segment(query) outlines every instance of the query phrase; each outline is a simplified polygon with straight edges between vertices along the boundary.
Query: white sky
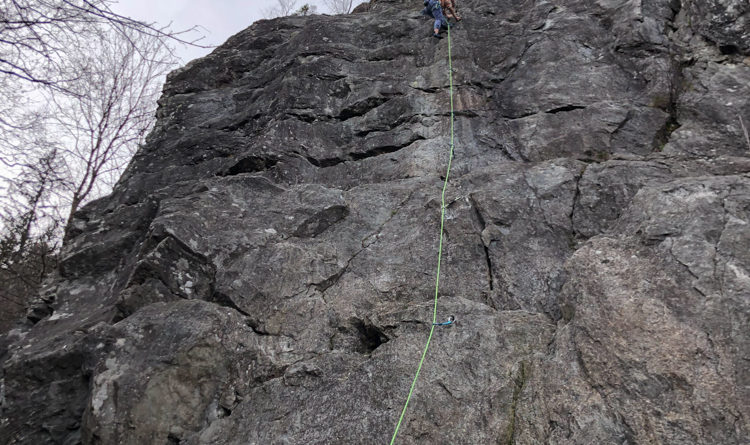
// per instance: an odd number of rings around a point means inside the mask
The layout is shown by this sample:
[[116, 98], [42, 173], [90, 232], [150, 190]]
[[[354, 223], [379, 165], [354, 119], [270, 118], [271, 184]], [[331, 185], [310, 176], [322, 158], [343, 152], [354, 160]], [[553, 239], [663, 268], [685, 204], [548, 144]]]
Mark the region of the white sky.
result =
[[[230, 36], [246, 28], [253, 22], [263, 18], [266, 11], [277, 4], [277, 0], [119, 0], [113, 9], [118, 13], [138, 20], [165, 25], [171, 24], [172, 30], [184, 30], [198, 25], [205, 37], [200, 43], [206, 45], [220, 45]], [[177, 48], [177, 53], [181, 58], [183, 64], [209, 53], [213, 49], [206, 49], [191, 47]], [[322, 0], [297, 0], [297, 8], [305, 3], [316, 5], [319, 13], [327, 12]], [[354, 0], [355, 6], [365, 0]]]

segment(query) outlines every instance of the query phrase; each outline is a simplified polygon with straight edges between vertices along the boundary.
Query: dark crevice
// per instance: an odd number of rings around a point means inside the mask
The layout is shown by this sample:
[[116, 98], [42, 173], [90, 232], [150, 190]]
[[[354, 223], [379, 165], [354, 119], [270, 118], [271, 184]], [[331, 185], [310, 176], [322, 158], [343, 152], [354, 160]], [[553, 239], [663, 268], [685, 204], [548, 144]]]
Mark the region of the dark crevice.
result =
[[607, 397], [601, 384], [596, 381], [585, 361], [581, 349], [578, 344], [577, 336], [581, 335], [586, 337], [595, 344], [597, 348], [601, 349], [602, 345], [600, 341], [592, 337], [588, 330], [582, 327], [578, 326], [576, 330], [574, 331], [571, 339], [576, 362], [581, 373], [581, 376], [591, 389], [597, 392], [604, 405], [604, 411], [608, 417], [612, 411], [608, 397]]
[[358, 137], [362, 138], [372, 133], [386, 131], [389, 129], [383, 128], [370, 128], [370, 129], [358, 131], [358, 132], [354, 134]]
[[217, 418], [221, 419], [224, 418], [231, 416], [232, 412], [232, 410], [224, 406], [218, 406], [216, 410]]
[[544, 28], [545, 27], [550, 15], [558, 10], [558, 6], [552, 6], [547, 12], [543, 21], [540, 20], [538, 25], [530, 29], [533, 31], [538, 31]]
[[[185, 165], [190, 166], [196, 166], [200, 164], [211, 160], [218, 159], [226, 158], [230, 157], [232, 153], [223, 150], [219, 147], [211, 147], [209, 152], [196, 155], [188, 160]], [[196, 148], [194, 146], [189, 148]]]
[[341, 277], [347, 269], [346, 266], [336, 273], [322, 281], [317, 283], [313, 283], [313, 285], [319, 292], [323, 293], [337, 282]]
[[360, 352], [367, 353], [371, 353], [383, 344], [389, 341], [388, 336], [383, 331], [383, 330], [377, 327], [367, 320], [361, 320], [357, 319], [353, 323], [358, 335], [361, 345]]
[[677, 130], [682, 125], [678, 122], [677, 115], [678, 115], [677, 104], [678, 100], [683, 88], [683, 71], [687, 65], [686, 63], [673, 62], [673, 75], [671, 81], [671, 85], [668, 100], [663, 109], [669, 116], [663, 126], [657, 132], [654, 138], [654, 150], [661, 151], [669, 141], [673, 132]]
[[177, 437], [171, 433], [169, 433], [167, 437], [167, 445], [178, 445], [181, 443], [181, 439]]
[[336, 284], [348, 269], [353, 260], [361, 253], [367, 249], [372, 243], [365, 245], [365, 241], [381, 231], [386, 224], [397, 214], [400, 209], [411, 197], [413, 193], [412, 191], [404, 201], [400, 203], [396, 210], [392, 211], [391, 215], [388, 220], [381, 224], [377, 231], [370, 235], [369, 235], [362, 240], [362, 248], [349, 258], [345, 265], [338, 271], [322, 281], [317, 283], [311, 283], [311, 286], [315, 287], [319, 292], [323, 293], [331, 287]]
[[317, 159], [310, 156], [305, 156], [305, 159], [311, 164], [317, 167], [324, 168], [331, 167], [346, 161], [345, 160], [337, 157], [321, 159]]
[[575, 249], [575, 237], [581, 236], [578, 232], [575, 227], [574, 217], [576, 209], [579, 204], [581, 192], [580, 187], [580, 182], [583, 178], [590, 164], [586, 164], [582, 170], [580, 174], [576, 179], [576, 183], [575, 190], [572, 202], [571, 210], [569, 214], [569, 217], [571, 225], [572, 237], [571, 235], [570, 245], [571, 249]]
[[251, 122], [260, 118], [262, 116], [261, 112], [253, 115], [240, 120], [240, 121], [233, 123], [223, 127], [219, 128], [219, 132], [220, 131], [232, 132], [244, 127]]
[[475, 215], [480, 225], [479, 238], [480, 236], [480, 243], [482, 244], [485, 255], [487, 267], [488, 281], [489, 288], [491, 291], [494, 290], [494, 286], [493, 269], [492, 262], [490, 254], [488, 247], [482, 238], [482, 233], [486, 227], [486, 223], [473, 196], [469, 195], [470, 202]]
[[177, 245], [181, 249], [190, 256], [205, 264], [212, 264], [209, 258], [197, 251], [171, 232], [161, 224], [157, 224], [147, 235], [138, 254], [138, 259], [143, 259], [148, 252], [152, 251], [167, 238], [171, 238]]
[[335, 118], [341, 121], [345, 121], [352, 118], [362, 116], [391, 99], [388, 97], [379, 96], [377, 97], [371, 97], [358, 102], [342, 110]]
[[735, 55], [740, 53], [739, 47], [738, 46], [729, 44], [731, 45], [719, 45], [718, 47], [721, 54], [726, 55]]
[[237, 407], [245, 398], [241, 393], [236, 390], [234, 392], [234, 399], [229, 403], [223, 402], [225, 403], [220, 402], [218, 412], [219, 418], [227, 417], [231, 416]]
[[676, 119], [674, 111], [670, 111], [669, 117], [663, 126], [657, 131], [655, 135], [653, 144], [656, 151], [661, 151], [663, 148], [669, 141], [671, 137], [672, 133], [681, 127], [681, 125]]
[[492, 270], [492, 263], [488, 247], [483, 245], [483, 247], [486, 259], [488, 272], [488, 280], [489, 288], [490, 290], [494, 290], [494, 282]]
[[621, 54], [638, 57], [639, 55], [648, 54], [660, 54], [664, 52], [664, 46], [659, 43], [654, 43], [639, 41], [641, 42], [630, 43], [617, 45], [614, 47], [614, 51]]
[[503, 143], [499, 141], [493, 137], [486, 135], [475, 135], [476, 139], [487, 147], [491, 149], [500, 151], [506, 158], [510, 160], [517, 161], [518, 159], [517, 157], [512, 155], [508, 147]]
[[247, 312], [238, 307], [230, 297], [223, 293], [218, 291], [214, 291], [210, 298], [206, 301], [235, 310], [244, 316], [250, 316]]
[[432, 94], [437, 92], [441, 89], [438, 87], [411, 87], [416, 90]]
[[504, 439], [502, 443], [506, 445], [512, 445], [515, 443], [516, 427], [516, 422], [518, 414], [518, 406], [521, 394], [530, 376], [529, 375], [530, 367], [526, 362], [522, 361], [520, 364], [519, 369], [513, 380], [513, 390], [509, 416], [509, 424], [505, 433]]
[[[409, 115], [403, 115], [393, 122], [373, 128], [358, 131], [358, 132], [354, 134], [358, 137], [365, 137], [372, 133], [380, 132], [384, 132], [391, 131], [396, 129], [400, 126], [405, 123], [416, 123], [422, 118], [429, 116], [437, 116], [437, 114], [428, 115], [422, 114], [411, 114]], [[450, 114], [440, 114], [440, 116], [445, 116]]]
[[452, 393], [444, 383], [440, 381], [438, 381], [438, 385], [449, 395], [452, 399], [457, 400], [456, 396]]
[[669, 17], [669, 21], [673, 23], [675, 19], [682, 9], [682, 0], [671, 0], [669, 6], [672, 13], [671, 17]]
[[[357, 59], [357, 54], [353, 54], [348, 48], [344, 48], [339, 46], [339, 47], [316, 48], [311, 50], [303, 51], [296, 55], [297, 58], [303, 58], [313, 56], [319, 56], [334, 60], [342, 60], [348, 62], [355, 62]], [[339, 76], [335, 74], [331, 74], [334, 76]]]
[[675, 234], [672, 232], [667, 232], [657, 233], [643, 234], [642, 230], [638, 230], [635, 234], [640, 236], [642, 244], [646, 246], [653, 246], [658, 245], [665, 241], [668, 238]]
[[140, 262], [131, 275], [130, 280], [118, 297], [115, 307], [115, 314], [112, 320], [113, 324], [123, 320], [129, 317], [135, 313], [145, 305], [150, 304], [152, 301], [141, 299], [138, 294], [133, 295], [128, 291], [146, 286], [152, 291], [158, 288], [158, 292], [150, 292], [160, 297], [159, 302], [179, 300], [188, 298], [184, 295], [176, 294], [170, 287], [167, 279], [161, 275], [161, 271], [146, 262]]
[[401, 146], [385, 146], [383, 147], [379, 147], [359, 153], [351, 153], [350, 156], [352, 160], [357, 161], [368, 158], [381, 155], [386, 154], [392, 153], [401, 149]]
[[504, 78], [505, 79], [511, 78], [517, 69], [520, 63], [523, 59], [530, 48], [537, 44], [542, 39], [529, 43], [528, 42], [524, 48], [518, 56], [514, 62], [507, 70], [507, 72]]
[[112, 319], [111, 323], [114, 324], [118, 323], [120, 321], [124, 320], [128, 315], [118, 308], [116, 308], [116, 310], [115, 314]]
[[313, 238], [322, 233], [330, 227], [347, 217], [350, 212], [347, 206], [343, 205], [334, 205], [320, 211], [306, 219], [294, 232], [293, 236], [301, 238]]
[[[119, 296], [116, 305], [117, 313], [113, 322], [120, 321], [128, 317], [145, 305], [158, 301], [169, 301], [181, 299], [192, 299], [209, 300], [214, 293], [215, 277], [215, 267], [209, 259], [189, 246], [173, 234], [168, 232], [163, 226], [159, 225], [153, 229], [150, 235], [143, 243], [134, 263], [127, 274], [121, 275], [125, 280], [119, 290]], [[176, 262], [186, 260], [193, 275], [192, 280], [196, 285], [185, 289], [179, 277], [168, 265]]]
[[405, 143], [398, 145], [377, 147], [366, 151], [361, 153], [351, 153], [350, 156], [352, 160], [357, 161], [386, 154], [393, 153], [411, 145], [415, 142], [426, 139], [420, 135], [416, 135]]
[[632, 427], [627, 423], [627, 419], [623, 416], [620, 420], [622, 421], [622, 425], [623, 429], [622, 434], [624, 438], [624, 442], [622, 443], [629, 444], [635, 444], [639, 441], [635, 440], [637, 436], [634, 431]]
[[287, 112], [286, 115], [307, 123], [312, 123], [316, 121], [317, 120], [323, 120], [323, 118], [312, 114], [307, 114]]
[[547, 114], [554, 114], [562, 112], [566, 112], [583, 109], [587, 108], [585, 106], [569, 105], [568, 105], [556, 108], [546, 111]]
[[150, 262], [141, 260], [131, 274], [125, 289], [139, 285], [143, 285], [154, 281], [163, 285], [165, 289], [169, 290], [170, 294], [174, 295], [169, 288], [169, 284], [167, 283], [162, 275], [163, 270], [160, 269]]
[[265, 158], [257, 156], [249, 156], [240, 160], [229, 168], [222, 172], [218, 173], [218, 176], [231, 176], [246, 173], [251, 173], [263, 171], [271, 169], [278, 163], [278, 159], [269, 158]]
[[[87, 243], [59, 259], [58, 268], [60, 275], [64, 278], [74, 278], [85, 275], [100, 273], [113, 270], [132, 258], [132, 254], [148, 233], [148, 229], [158, 212], [160, 202], [152, 196], [148, 196], [142, 201], [122, 204], [119, 208], [130, 208], [135, 213], [129, 213], [123, 220], [130, 218], [137, 222], [131, 225], [128, 233], [113, 242], [91, 244]], [[87, 232], [100, 231], [100, 225], [93, 227], [87, 223], [83, 229], [76, 229], [76, 223], [68, 225], [63, 241], [63, 245], [73, 245], [73, 239]], [[88, 221], [88, 212], [91, 207], [87, 205], [73, 216], [76, 221]], [[105, 254], [100, 254], [105, 248], [109, 252]], [[103, 223], [112, 226], [106, 219]], [[116, 233], [122, 230], [118, 228]]]
[[322, 281], [317, 283], [311, 283], [312, 286], [316, 288], [319, 292], [324, 293], [331, 287], [336, 284], [348, 269], [351, 263], [365, 248], [363, 247], [348, 260], [345, 266], [335, 273]]
[[412, 190], [396, 207], [397, 208], [391, 210], [390, 216], [374, 231], [361, 240], [361, 245], [362, 249], [355, 254], [349, 262], [349, 263], [358, 255], [365, 249], [377, 242], [379, 234], [383, 231], [386, 225], [390, 223], [399, 213], [405, 204], [410, 201], [416, 191]]
[[[260, 328], [260, 324], [258, 321], [248, 317], [248, 318], [245, 319], [245, 324], [256, 334], [262, 336], [270, 336], [273, 335], [269, 333]], [[241, 311], [243, 314], [245, 313]]]
[[[453, 86], [454, 90], [458, 88], [465, 87], [469, 87], [478, 88], [486, 91], [494, 89], [494, 85], [488, 85], [481, 81], [466, 80], [465, 82], [461, 83], [454, 83]], [[422, 87], [414, 86], [410, 86], [412, 89], [423, 92], [427, 93], [432, 94], [443, 91], [448, 91], [451, 85], [440, 85], [442, 86]], [[492, 84], [497, 83], [501, 80], [495, 79], [488, 79]]]
[[56, 299], [56, 295], [54, 291], [48, 291], [45, 289], [41, 289], [29, 304], [26, 310], [26, 319], [30, 321], [34, 325], [43, 319], [50, 316], [55, 312], [53, 307]]
[[513, 161], [517, 161], [518, 159], [511, 154], [507, 147], [503, 144], [497, 144], [493, 146], [495, 147], [493, 148], [497, 149], [502, 152], [504, 156], [508, 159]]
[[324, 168], [334, 166], [349, 161], [360, 161], [369, 158], [396, 152], [411, 145], [415, 142], [426, 139], [420, 135], [414, 135], [411, 139], [404, 143], [399, 145], [377, 147], [363, 152], [350, 153], [341, 157], [336, 157], [320, 159], [317, 159], [310, 156], [305, 156], [306, 160], [316, 167]]
[[625, 117], [618, 125], [610, 134], [611, 137], [613, 137], [622, 130], [627, 123], [631, 120], [633, 114], [632, 110], [628, 110], [626, 113]]
[[[694, 280], [695, 283], [699, 283], [700, 277], [695, 273], [691, 270], [690, 266], [681, 260], [675, 255], [671, 245], [668, 250], [668, 251], [673, 260], [679, 264]], [[695, 287], [692, 288], [696, 289], [700, 293], [705, 296], [704, 293]]]
[[313, 78], [327, 82], [334, 82], [346, 78], [347, 76], [342, 74], [328, 73], [312, 73], [307, 75], [308, 78]]

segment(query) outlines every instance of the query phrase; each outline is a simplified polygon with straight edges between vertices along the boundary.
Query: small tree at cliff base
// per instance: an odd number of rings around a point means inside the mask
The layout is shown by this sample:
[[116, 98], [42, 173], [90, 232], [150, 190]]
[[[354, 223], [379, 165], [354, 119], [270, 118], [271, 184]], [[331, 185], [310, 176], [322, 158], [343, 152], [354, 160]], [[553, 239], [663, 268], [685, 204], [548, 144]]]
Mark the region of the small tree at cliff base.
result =
[[3, 296], [23, 305], [41, 283], [40, 277], [50, 270], [49, 252], [54, 252], [71, 217], [87, 201], [108, 193], [152, 125], [158, 96], [164, 76], [176, 60], [171, 44], [176, 43], [196, 44], [183, 38], [190, 30], [178, 32], [118, 15], [111, 10], [112, 0], [0, 0], [0, 162], [0, 218], [0, 240], [4, 248], [0, 262], [0, 285], [7, 292]]

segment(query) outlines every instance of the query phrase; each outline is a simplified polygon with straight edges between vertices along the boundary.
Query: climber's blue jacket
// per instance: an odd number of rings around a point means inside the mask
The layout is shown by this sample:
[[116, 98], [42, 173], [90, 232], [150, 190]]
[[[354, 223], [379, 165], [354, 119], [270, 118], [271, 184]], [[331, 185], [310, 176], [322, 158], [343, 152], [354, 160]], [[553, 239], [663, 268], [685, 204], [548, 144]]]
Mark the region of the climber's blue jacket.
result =
[[422, 14], [430, 16], [435, 19], [434, 28], [439, 29], [444, 27], [448, 28], [448, 23], [442, 12], [442, 9], [439, 0], [424, 0], [425, 9], [422, 12]]

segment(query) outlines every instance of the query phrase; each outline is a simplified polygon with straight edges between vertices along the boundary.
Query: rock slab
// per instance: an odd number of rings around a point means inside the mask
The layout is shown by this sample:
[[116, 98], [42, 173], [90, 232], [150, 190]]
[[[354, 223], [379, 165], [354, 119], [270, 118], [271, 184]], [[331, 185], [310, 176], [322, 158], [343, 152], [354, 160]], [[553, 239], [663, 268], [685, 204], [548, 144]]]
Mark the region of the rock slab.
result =
[[[0, 442], [11, 444], [381, 444], [390, 441], [431, 323], [443, 177], [448, 160], [449, 98], [447, 40], [430, 39], [430, 23], [419, 15], [419, 2], [376, 0], [351, 15], [296, 17], [259, 21], [204, 57], [169, 75], [156, 126], [111, 195], [79, 210], [65, 241], [60, 269], [41, 295], [33, 319], [3, 337], [0, 395]], [[448, 187], [438, 317], [456, 316], [456, 325], [437, 329], [397, 444], [746, 444], [750, 431], [750, 160], [739, 117], [750, 123], [750, 75], [747, 2], [681, 0], [462, 0], [462, 22], [452, 30], [456, 151]]]

